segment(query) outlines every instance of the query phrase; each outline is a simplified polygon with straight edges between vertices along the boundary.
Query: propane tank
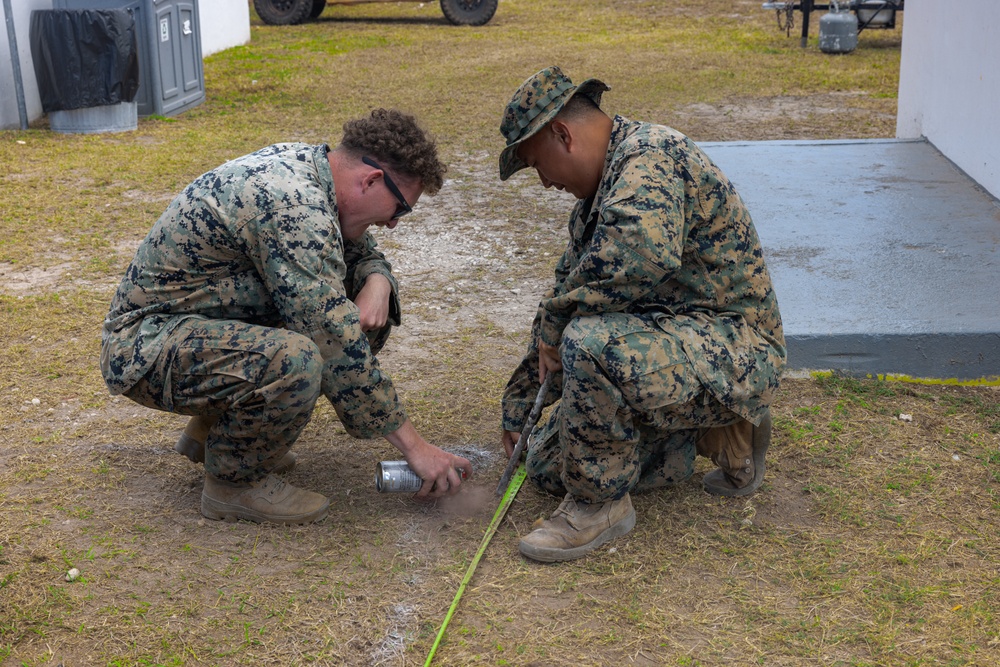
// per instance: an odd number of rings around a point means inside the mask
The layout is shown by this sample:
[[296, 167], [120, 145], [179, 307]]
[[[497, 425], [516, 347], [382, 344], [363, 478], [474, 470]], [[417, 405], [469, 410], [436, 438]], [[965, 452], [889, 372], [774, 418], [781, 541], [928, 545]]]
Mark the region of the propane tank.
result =
[[819, 20], [819, 49], [825, 53], [849, 53], [857, 47], [858, 39], [858, 26], [857, 17], [848, 9], [841, 9], [837, 0], [831, 0], [829, 11]]

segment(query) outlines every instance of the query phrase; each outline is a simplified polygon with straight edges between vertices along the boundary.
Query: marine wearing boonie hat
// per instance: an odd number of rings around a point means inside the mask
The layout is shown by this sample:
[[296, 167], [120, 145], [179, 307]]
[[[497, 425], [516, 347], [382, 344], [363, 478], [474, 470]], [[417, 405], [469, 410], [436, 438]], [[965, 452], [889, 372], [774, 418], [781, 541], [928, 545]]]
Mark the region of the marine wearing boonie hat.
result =
[[516, 155], [519, 144], [534, 135], [552, 120], [572, 97], [579, 93], [585, 95], [599, 106], [603, 92], [609, 91], [610, 87], [598, 79], [587, 79], [577, 87], [557, 66], [551, 66], [538, 72], [526, 80], [517, 90], [506, 107], [499, 130], [507, 143], [499, 158], [500, 179], [505, 181], [514, 173], [528, 166]]

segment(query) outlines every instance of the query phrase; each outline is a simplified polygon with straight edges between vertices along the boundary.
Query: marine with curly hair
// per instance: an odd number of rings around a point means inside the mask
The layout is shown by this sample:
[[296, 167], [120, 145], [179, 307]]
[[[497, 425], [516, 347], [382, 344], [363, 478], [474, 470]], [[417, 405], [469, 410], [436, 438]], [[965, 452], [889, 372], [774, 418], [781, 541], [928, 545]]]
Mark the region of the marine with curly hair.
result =
[[358, 438], [381, 436], [397, 447], [424, 483], [416, 495], [423, 499], [455, 494], [472, 468], [468, 460], [443, 451], [420, 436], [409, 419], [389, 377], [375, 358], [401, 314], [396, 281], [368, 228], [373, 225], [395, 228], [424, 192], [433, 195], [441, 188], [446, 167], [438, 160], [436, 146], [410, 115], [378, 108], [366, 116], [346, 123], [340, 145], [275, 144], [231, 161], [198, 177], [173, 200], [139, 247], [111, 303], [102, 333], [101, 371], [109, 389], [147, 407], [192, 416], [175, 449], [206, 468], [201, 511], [207, 518], [292, 524], [319, 521], [328, 514], [329, 500], [322, 494], [293, 487], [279, 475], [296, 465], [291, 447], [308, 422], [320, 395], [331, 402], [347, 432]]

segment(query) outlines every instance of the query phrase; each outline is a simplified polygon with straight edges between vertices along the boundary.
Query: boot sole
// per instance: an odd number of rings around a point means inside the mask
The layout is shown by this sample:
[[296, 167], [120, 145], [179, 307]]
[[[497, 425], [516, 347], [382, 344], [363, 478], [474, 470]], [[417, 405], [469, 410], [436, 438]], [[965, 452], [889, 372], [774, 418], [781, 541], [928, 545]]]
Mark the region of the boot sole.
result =
[[259, 523], [272, 523], [284, 525], [297, 525], [313, 523], [320, 521], [328, 516], [329, 506], [329, 500], [320, 508], [314, 511], [295, 515], [279, 516], [266, 514], [241, 506], [221, 502], [202, 494], [201, 514], [209, 519], [231, 522], [243, 520]]
[[720, 468], [706, 474], [703, 478], [703, 489], [710, 494], [728, 497], [740, 497], [749, 495], [757, 490], [763, 482], [766, 469], [766, 453], [770, 445], [771, 425], [771, 418], [769, 410], [762, 419], [761, 424], [753, 429], [753, 441], [752, 458], [755, 466], [753, 479], [746, 486], [737, 488], [732, 486]]
[[592, 541], [579, 547], [564, 549], [536, 547], [521, 541], [519, 545], [519, 550], [521, 554], [533, 560], [541, 562], [561, 562], [576, 559], [586, 555], [598, 547], [611, 540], [628, 534], [635, 527], [636, 517], [634, 508], [628, 515], [601, 533]]

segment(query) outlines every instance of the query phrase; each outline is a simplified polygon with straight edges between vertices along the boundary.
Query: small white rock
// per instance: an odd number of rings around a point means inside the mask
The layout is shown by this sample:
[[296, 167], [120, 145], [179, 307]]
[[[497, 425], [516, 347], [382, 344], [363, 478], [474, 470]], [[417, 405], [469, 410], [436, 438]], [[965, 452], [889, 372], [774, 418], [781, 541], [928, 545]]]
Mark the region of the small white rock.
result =
[[39, 398], [33, 398], [31, 401], [32, 404], [36, 406], [40, 405], [41, 402]]
[[960, 456], [958, 454], [954, 454], [952, 457], [952, 460], [957, 462], [961, 460]]
[[904, 413], [901, 413], [898, 417], [900, 421], [908, 422], [912, 422], [912, 415]]
[[79, 578], [81, 572], [76, 568], [71, 568], [67, 573], [65, 578], [67, 582], [72, 582]]

